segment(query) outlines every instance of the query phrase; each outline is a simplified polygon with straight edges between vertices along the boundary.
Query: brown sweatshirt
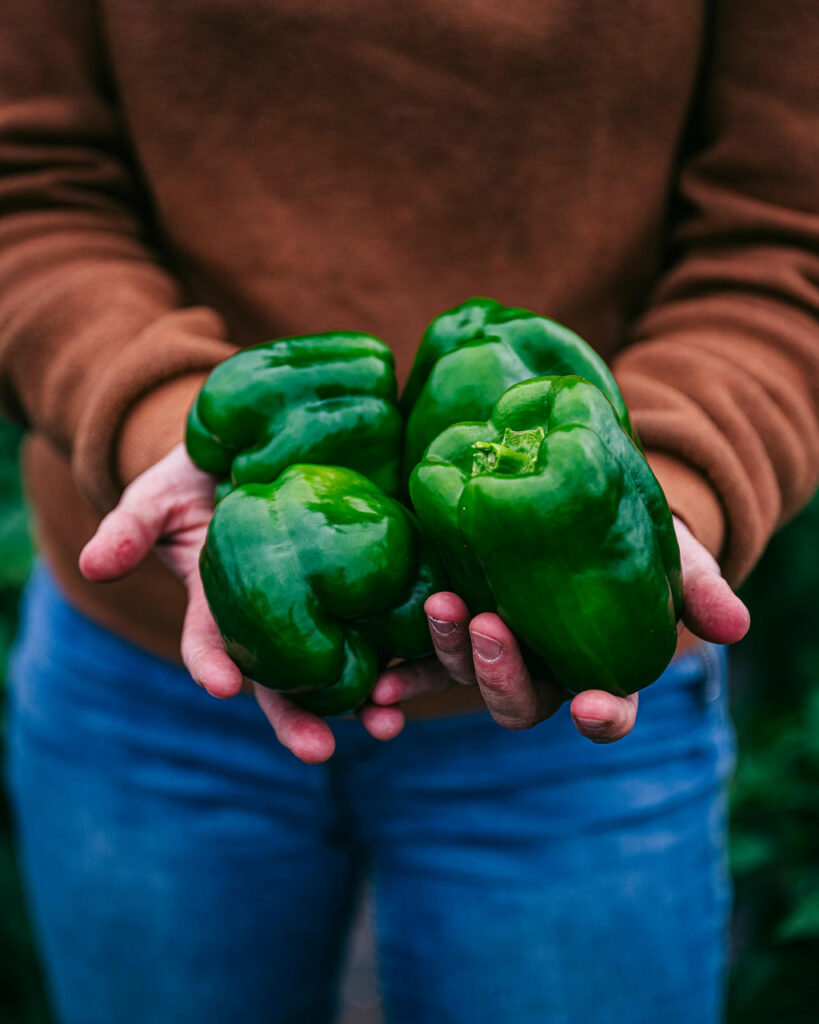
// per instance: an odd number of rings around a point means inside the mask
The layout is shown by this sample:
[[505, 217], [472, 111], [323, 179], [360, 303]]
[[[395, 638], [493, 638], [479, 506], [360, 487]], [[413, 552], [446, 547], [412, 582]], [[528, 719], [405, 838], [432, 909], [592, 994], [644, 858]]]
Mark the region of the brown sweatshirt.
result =
[[31, 430], [26, 473], [43, 550], [73, 602], [107, 626], [169, 657], [177, 656], [183, 592], [156, 560], [112, 587], [87, 585], [76, 571], [76, 554], [123, 485], [179, 441], [191, 396], [208, 369], [239, 347], [278, 336], [345, 328], [375, 333], [391, 344], [404, 379], [424, 325], [438, 312], [477, 293], [534, 309], [569, 324], [612, 363], [653, 466], [674, 509], [718, 558], [733, 584], [748, 574], [774, 529], [809, 500], [819, 472], [819, 178], [819, 6], [811, 0], [571, 0], [415, 0], [410, 4], [355, 0], [5, 0], [0, 7], [0, 404]]

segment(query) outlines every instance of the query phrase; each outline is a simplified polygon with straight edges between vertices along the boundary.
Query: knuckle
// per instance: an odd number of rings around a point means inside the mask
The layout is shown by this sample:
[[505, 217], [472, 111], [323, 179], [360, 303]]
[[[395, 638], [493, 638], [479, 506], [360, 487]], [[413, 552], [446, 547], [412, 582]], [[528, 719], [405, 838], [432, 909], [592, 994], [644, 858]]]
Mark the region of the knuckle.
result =
[[526, 682], [526, 675], [519, 670], [519, 666], [506, 664], [503, 655], [498, 661], [491, 663], [481, 662], [479, 667], [475, 667], [475, 673], [481, 685], [494, 695], [502, 699], [508, 699], [519, 693], [524, 687]]
[[422, 672], [409, 672], [396, 674], [395, 679], [394, 699], [391, 703], [412, 699], [416, 697], [437, 693], [451, 685], [445, 668], [437, 664], [426, 667]]
[[504, 728], [515, 731], [522, 731], [530, 729], [539, 723], [539, 718], [534, 713], [524, 713], [507, 711], [493, 710], [492, 715], [496, 722]]
[[453, 682], [461, 686], [475, 688], [478, 684], [473, 672], [454, 670], [448, 673], [449, 679], [451, 683]]
[[541, 711], [537, 694], [533, 691], [526, 678], [518, 674], [493, 666], [489, 673], [483, 666], [478, 674], [478, 681], [485, 701], [496, 722], [503, 727], [512, 730], [527, 730], [540, 722], [545, 716]]
[[507, 675], [502, 672], [496, 675], [486, 672], [483, 667], [476, 675], [477, 680], [487, 700], [499, 703], [505, 703], [514, 699], [515, 689]]
[[141, 553], [141, 547], [135, 538], [132, 534], [122, 534], [113, 542], [111, 548], [113, 556], [118, 564], [129, 564], [135, 560]]
[[197, 681], [201, 681], [207, 670], [210, 650], [209, 646], [198, 639], [191, 639], [180, 648], [183, 662], [190, 673]]
[[459, 652], [455, 655], [444, 652], [438, 652], [440, 664], [443, 668], [443, 673], [448, 679], [463, 685], [476, 685], [476, 679], [471, 659], [465, 652]]
[[462, 629], [457, 628], [450, 633], [444, 634], [431, 630], [433, 645], [436, 650], [445, 654], [468, 653], [469, 645]]

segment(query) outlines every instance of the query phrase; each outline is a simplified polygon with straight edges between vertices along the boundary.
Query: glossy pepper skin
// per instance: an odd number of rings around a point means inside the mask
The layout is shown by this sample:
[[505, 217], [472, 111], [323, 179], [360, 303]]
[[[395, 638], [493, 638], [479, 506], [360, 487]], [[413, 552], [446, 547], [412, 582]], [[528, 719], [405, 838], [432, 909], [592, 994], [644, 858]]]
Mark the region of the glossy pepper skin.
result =
[[[206, 380], [189, 415], [185, 443], [192, 461], [201, 469], [223, 479], [229, 478], [230, 484], [273, 481], [285, 467], [297, 462], [348, 466], [363, 473], [389, 493], [397, 493], [402, 423], [397, 407], [393, 355], [384, 343], [370, 335], [348, 332], [280, 339], [245, 349], [218, 365]], [[220, 488], [220, 495], [231, 488]]]
[[343, 467], [295, 464], [284, 470], [273, 483], [241, 484], [217, 504], [200, 558], [200, 570], [208, 602], [230, 656], [248, 677], [268, 687], [288, 692], [302, 705], [320, 714], [337, 714], [355, 709], [367, 698], [379, 671], [393, 657], [416, 658], [433, 652], [422, 602], [443, 583], [438, 560], [425, 542], [410, 511], [358, 472]]
[[485, 423], [458, 423], [437, 437], [412, 475], [409, 491], [422, 525], [437, 544], [454, 589], [474, 613], [496, 610], [515, 633], [569, 690], [603, 689], [622, 696], [654, 682], [669, 662], [677, 645], [676, 623], [683, 609], [679, 551], [668, 505], [655, 477], [607, 398], [592, 383], [575, 376], [536, 378], [509, 388]]
[[425, 333], [400, 403], [403, 414], [408, 418], [404, 454], [404, 479], [423, 455], [427, 445], [445, 429], [456, 422], [486, 419], [503, 392], [514, 384], [536, 376], [572, 374], [582, 376], [598, 386], [614, 406], [627, 431], [639, 443], [629, 421], [627, 408], [612, 374], [600, 356], [578, 335], [556, 322], [523, 309], [504, 306], [489, 298], [474, 298], [434, 319]]

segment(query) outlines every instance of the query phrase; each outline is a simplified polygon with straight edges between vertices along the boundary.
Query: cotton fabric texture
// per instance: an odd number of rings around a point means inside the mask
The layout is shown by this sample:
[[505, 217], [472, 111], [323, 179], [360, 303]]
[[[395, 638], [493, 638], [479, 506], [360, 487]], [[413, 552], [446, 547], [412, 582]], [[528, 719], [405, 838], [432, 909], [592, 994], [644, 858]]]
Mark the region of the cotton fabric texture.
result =
[[626, 1], [618, 4], [522, 0], [424, 0], [403, 6], [363, 0], [257, 3], [246, 0], [32, 0], [0, 11], [0, 404], [32, 430], [26, 470], [45, 554], [75, 605], [141, 645], [177, 658], [183, 591], [154, 560], [125, 582], [103, 589], [85, 583], [76, 570], [76, 553], [125, 484], [178, 441], [189, 402], [207, 370], [233, 350], [277, 336], [348, 328], [375, 333], [391, 344], [403, 379], [424, 326], [435, 314], [477, 293], [565, 321], [611, 361], [650, 459], [673, 507], [736, 583], [748, 573], [773, 530], [811, 497], [819, 465], [817, 309], [819, 305], [819, 95], [814, 88], [818, 6], [799, 0]]
[[39, 572], [29, 587], [21, 636], [12, 662], [9, 719], [9, 780], [19, 825], [21, 867], [60, 1024], [227, 1024], [329, 1024], [355, 892], [365, 873], [372, 882], [379, 983], [387, 1024], [693, 1024], [719, 1024], [723, 997], [731, 888], [724, 853], [727, 780], [734, 758], [733, 733], [727, 716], [724, 653], [711, 645], [677, 660], [642, 696], [634, 733], [614, 745], [593, 745], [577, 733], [566, 708], [528, 733], [505, 731], [484, 711], [412, 722], [389, 744], [373, 740], [353, 719], [335, 721], [337, 752], [325, 766], [304, 765], [278, 744], [256, 703], [248, 696], [217, 702], [193, 685], [185, 671], [110, 634], [70, 607], [48, 573]]

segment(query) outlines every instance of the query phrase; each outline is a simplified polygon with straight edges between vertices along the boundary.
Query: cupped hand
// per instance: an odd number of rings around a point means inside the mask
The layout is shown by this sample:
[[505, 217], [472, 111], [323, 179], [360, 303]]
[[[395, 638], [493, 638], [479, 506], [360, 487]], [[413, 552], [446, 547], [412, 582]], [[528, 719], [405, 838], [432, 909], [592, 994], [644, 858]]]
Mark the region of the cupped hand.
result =
[[[430, 596], [425, 605], [436, 657], [417, 662], [405, 662], [382, 673], [371, 696], [375, 704], [390, 706], [417, 696], [442, 692], [454, 685], [478, 686], [490, 713], [501, 726], [512, 729], [527, 729], [552, 715], [571, 695], [554, 681], [531, 678], [513, 634], [496, 614], [484, 613], [470, 619], [465, 603], [455, 594], [444, 592]], [[743, 637], [751, 624], [748, 610], [724, 579], [714, 558], [693, 536], [683, 522], [673, 518], [681, 555], [685, 609], [682, 623], [701, 639], [722, 644], [734, 643]], [[621, 699], [599, 689], [580, 692], [571, 699], [570, 713], [579, 732], [595, 742], [606, 743], [622, 739], [634, 727], [638, 705], [638, 693]]]
[[[214, 508], [215, 478], [195, 468], [181, 443], [126, 488], [117, 506], [101, 521], [95, 534], [80, 553], [79, 568], [90, 581], [107, 582], [122, 578], [135, 569], [152, 550], [186, 586], [188, 600], [181, 642], [181, 658], [194, 680], [215, 698], [234, 698], [247, 684], [241, 672], [227, 654], [206, 600], [199, 572], [199, 557]], [[253, 683], [252, 687], [258, 702], [281, 743], [303, 761], [313, 763], [325, 761], [334, 753], [335, 740], [326, 720], [302, 708], [282, 694]], [[400, 709], [366, 704], [357, 714], [370, 734], [379, 739], [391, 739], [404, 725]]]

